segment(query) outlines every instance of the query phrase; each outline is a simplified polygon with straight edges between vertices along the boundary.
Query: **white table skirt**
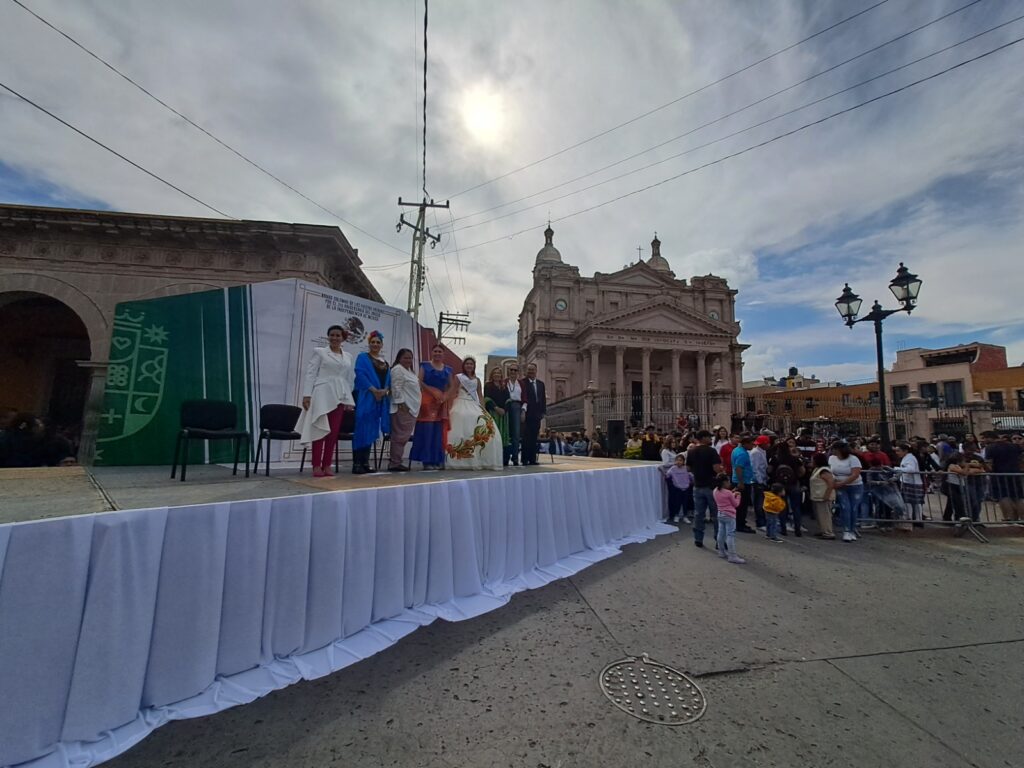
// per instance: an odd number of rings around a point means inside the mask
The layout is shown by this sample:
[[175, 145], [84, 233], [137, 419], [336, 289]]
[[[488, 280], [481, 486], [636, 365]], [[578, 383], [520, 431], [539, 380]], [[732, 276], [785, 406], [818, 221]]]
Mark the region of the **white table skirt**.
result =
[[316, 679], [378, 652], [436, 617], [460, 621], [503, 606], [515, 592], [542, 586], [618, 553], [618, 547], [676, 530], [661, 523], [663, 480], [654, 465], [497, 477], [270, 499], [108, 513], [0, 526], [0, 765], [26, 763], [36, 768], [93, 765], [121, 753], [168, 720], [206, 715], [246, 702], [302, 679]]

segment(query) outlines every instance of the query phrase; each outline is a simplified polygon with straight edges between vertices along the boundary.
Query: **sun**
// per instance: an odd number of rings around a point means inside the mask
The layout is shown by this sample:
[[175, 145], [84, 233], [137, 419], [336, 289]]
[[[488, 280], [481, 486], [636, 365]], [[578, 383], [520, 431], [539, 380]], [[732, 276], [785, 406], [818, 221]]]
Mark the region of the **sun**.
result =
[[460, 112], [464, 126], [472, 138], [478, 143], [485, 146], [495, 146], [504, 138], [506, 125], [505, 105], [503, 96], [493, 89], [479, 84], [465, 92], [460, 100]]

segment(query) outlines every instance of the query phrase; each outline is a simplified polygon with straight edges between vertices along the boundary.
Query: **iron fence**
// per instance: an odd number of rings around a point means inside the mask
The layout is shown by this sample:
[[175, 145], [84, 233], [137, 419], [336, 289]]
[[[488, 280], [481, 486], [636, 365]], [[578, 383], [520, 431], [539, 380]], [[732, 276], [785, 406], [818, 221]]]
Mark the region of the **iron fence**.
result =
[[943, 471], [927, 471], [904, 476], [890, 469], [870, 469], [863, 473], [865, 492], [858, 518], [862, 526], [873, 525], [883, 530], [902, 529], [935, 525], [953, 526], [957, 533], [969, 531], [982, 542], [986, 540], [980, 529], [990, 526], [1024, 526], [1024, 473], [993, 473], [969, 465], [966, 474]]
[[584, 394], [580, 394], [549, 404], [546, 409], [545, 422], [547, 429], [562, 432], [580, 431], [584, 429]]

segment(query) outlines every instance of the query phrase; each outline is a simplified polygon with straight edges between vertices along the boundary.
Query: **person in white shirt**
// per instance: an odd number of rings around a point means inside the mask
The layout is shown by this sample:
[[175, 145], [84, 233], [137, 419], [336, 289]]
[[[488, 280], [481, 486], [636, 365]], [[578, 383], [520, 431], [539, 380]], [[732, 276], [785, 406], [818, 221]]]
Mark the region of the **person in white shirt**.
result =
[[389, 471], [409, 471], [404, 464], [404, 454], [405, 448], [414, 431], [421, 402], [421, 391], [419, 379], [413, 368], [413, 354], [411, 350], [403, 348], [397, 354], [391, 370], [391, 394], [390, 407], [391, 419]]
[[519, 370], [518, 365], [514, 364], [507, 369], [508, 377], [505, 382], [505, 386], [508, 392], [508, 400], [506, 405], [509, 443], [507, 448], [511, 464], [518, 466], [519, 462], [521, 435], [522, 405], [523, 397], [518, 375]]
[[302, 444], [312, 444], [313, 477], [333, 475], [331, 464], [337, 442], [344, 408], [355, 408], [353, 393], [355, 374], [353, 357], [342, 349], [342, 344], [349, 334], [340, 325], [331, 325], [327, 332], [328, 346], [316, 348], [309, 359], [304, 380], [302, 402], [303, 413], [297, 426]]
[[850, 452], [849, 445], [844, 441], [839, 441], [832, 445], [833, 454], [829, 459], [829, 467], [834, 479], [834, 487], [836, 491], [844, 530], [842, 541], [853, 542], [857, 540], [856, 528], [858, 515], [864, 495], [864, 485], [860, 475], [862, 467], [859, 459]]

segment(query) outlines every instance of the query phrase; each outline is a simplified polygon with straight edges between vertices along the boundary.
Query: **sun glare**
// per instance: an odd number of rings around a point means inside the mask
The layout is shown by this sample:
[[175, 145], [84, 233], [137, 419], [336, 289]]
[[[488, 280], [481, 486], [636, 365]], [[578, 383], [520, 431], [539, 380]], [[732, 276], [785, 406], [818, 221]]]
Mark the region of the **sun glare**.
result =
[[491, 89], [483, 86], [477, 86], [465, 93], [462, 98], [460, 108], [463, 123], [470, 136], [478, 143], [487, 146], [493, 146], [503, 138], [505, 129], [505, 107], [503, 97]]

